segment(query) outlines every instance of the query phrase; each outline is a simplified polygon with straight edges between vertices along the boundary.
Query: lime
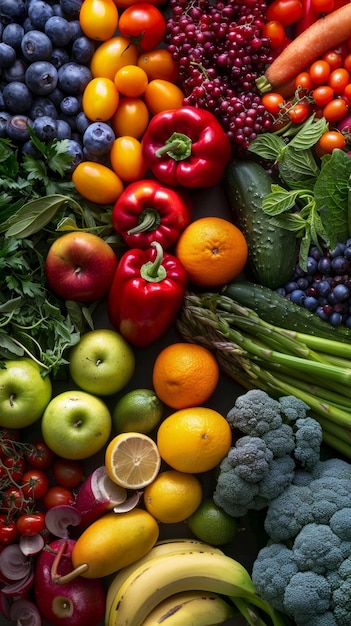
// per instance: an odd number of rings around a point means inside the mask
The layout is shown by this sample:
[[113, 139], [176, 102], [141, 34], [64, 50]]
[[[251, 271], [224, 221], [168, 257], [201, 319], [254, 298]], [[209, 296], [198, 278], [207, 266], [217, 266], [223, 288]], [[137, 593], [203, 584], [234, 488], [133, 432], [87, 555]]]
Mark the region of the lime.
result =
[[222, 509], [216, 505], [212, 498], [206, 498], [200, 505], [192, 515], [187, 520], [188, 527], [197, 538], [207, 543], [214, 545], [222, 545], [228, 543], [233, 540], [236, 535], [238, 528], [236, 520]]
[[163, 414], [164, 405], [153, 390], [149, 389], [139, 388], [126, 393], [118, 401], [114, 408], [112, 415], [114, 429], [117, 433], [128, 432], [132, 431], [146, 434], [152, 431], [160, 422]]

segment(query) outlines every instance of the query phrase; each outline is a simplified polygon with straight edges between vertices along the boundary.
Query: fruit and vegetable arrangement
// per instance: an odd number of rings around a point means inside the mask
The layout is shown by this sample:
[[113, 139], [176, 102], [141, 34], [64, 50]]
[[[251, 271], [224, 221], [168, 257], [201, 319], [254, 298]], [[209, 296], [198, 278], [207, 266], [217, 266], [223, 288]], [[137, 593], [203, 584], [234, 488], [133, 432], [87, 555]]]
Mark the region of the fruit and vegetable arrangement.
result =
[[346, 626], [351, 617], [351, 415], [351, 219], [350, 215], [351, 43], [351, 6], [343, 0], [148, 0], [0, 0], [0, 622], [22, 626], [154, 626], [237, 624], [261, 626]]

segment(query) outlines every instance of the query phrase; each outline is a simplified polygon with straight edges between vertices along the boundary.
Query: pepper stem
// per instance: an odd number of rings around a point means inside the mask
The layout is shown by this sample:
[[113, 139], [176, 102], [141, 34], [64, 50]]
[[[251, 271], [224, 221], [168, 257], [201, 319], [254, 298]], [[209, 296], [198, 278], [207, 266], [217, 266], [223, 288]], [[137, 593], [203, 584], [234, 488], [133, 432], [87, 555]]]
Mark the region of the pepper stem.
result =
[[149, 261], [141, 266], [140, 273], [142, 278], [149, 282], [155, 283], [160, 282], [166, 278], [167, 274], [165, 267], [162, 264], [163, 258], [163, 248], [159, 242], [154, 241], [150, 244], [156, 248], [156, 257], [154, 261]]
[[137, 225], [127, 231], [127, 235], [132, 235], [153, 230], [155, 230], [159, 226], [161, 222], [159, 212], [152, 208], [145, 208], [140, 215], [140, 219]]
[[186, 134], [174, 132], [165, 143], [165, 144], [156, 151], [155, 154], [159, 158], [166, 154], [171, 158], [177, 161], [184, 160], [191, 155], [192, 140]]

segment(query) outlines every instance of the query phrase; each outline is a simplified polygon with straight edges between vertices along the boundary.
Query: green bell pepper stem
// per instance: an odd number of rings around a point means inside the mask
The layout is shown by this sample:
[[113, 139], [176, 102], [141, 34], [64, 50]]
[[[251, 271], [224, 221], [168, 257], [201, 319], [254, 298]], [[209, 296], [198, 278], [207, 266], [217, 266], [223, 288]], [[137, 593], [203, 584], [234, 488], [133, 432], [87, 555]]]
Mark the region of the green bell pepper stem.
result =
[[142, 278], [149, 282], [155, 283], [160, 282], [166, 278], [167, 273], [165, 268], [162, 264], [163, 258], [163, 249], [159, 242], [152, 242], [152, 246], [156, 248], [156, 257], [154, 261], [149, 261], [141, 266], [140, 273]]
[[192, 141], [188, 136], [182, 133], [174, 132], [165, 143], [165, 144], [161, 147], [155, 152], [156, 156], [160, 158], [165, 154], [172, 158], [176, 161], [184, 160], [191, 155]]

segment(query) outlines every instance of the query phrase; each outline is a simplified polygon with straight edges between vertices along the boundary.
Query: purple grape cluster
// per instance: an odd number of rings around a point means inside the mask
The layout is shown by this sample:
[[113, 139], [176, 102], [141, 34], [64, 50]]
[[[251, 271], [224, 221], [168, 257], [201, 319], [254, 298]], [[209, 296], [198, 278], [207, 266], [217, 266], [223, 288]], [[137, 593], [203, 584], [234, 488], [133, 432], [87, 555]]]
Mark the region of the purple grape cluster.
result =
[[267, 65], [272, 61], [269, 40], [262, 35], [265, 20], [266, 2], [258, 0], [225, 0], [212, 3], [208, 0], [170, 0], [171, 15], [167, 21], [166, 43], [173, 58], [179, 62], [180, 84], [185, 94], [184, 104], [205, 108], [215, 115], [228, 135], [236, 154], [243, 154], [247, 149], [250, 142], [261, 132], [271, 126], [271, 116], [266, 112], [255, 84], [255, 79], [263, 73]]
[[351, 329], [351, 238], [344, 243], [338, 243], [332, 252], [323, 252], [316, 246], [311, 246], [307, 262], [307, 271], [302, 270], [298, 263], [292, 279], [276, 291], [298, 305], [304, 306], [309, 310], [315, 313], [322, 319], [335, 326], [344, 325]]

